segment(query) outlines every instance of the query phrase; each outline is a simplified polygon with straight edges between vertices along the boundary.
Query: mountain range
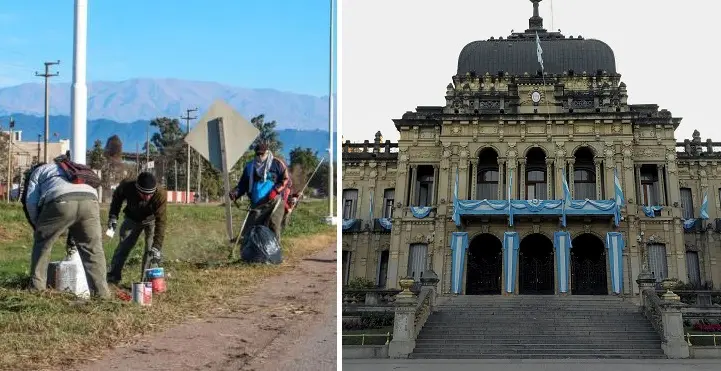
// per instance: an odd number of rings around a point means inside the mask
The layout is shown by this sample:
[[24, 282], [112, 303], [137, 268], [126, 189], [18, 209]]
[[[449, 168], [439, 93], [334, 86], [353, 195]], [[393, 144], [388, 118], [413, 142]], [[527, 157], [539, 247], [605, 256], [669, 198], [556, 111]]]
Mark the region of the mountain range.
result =
[[[95, 140], [100, 140], [104, 147], [108, 138], [113, 135], [118, 135], [123, 144], [123, 151], [128, 152], [135, 152], [137, 147], [142, 148], [146, 140], [146, 132], [149, 126], [149, 120], [139, 120], [129, 123], [121, 123], [104, 119], [88, 121], [87, 132], [87, 144], [90, 149]], [[291, 150], [297, 147], [310, 148], [318, 152], [318, 156], [325, 157], [329, 143], [328, 131], [316, 130], [278, 129], [279, 138], [283, 145], [282, 153], [287, 159]], [[14, 114], [15, 126], [15, 131], [22, 130], [22, 141], [38, 141], [38, 135], [44, 134], [44, 118], [40, 117], [21, 114]], [[59, 139], [69, 139], [71, 134], [71, 118], [67, 116], [50, 116], [50, 142]], [[7, 130], [8, 116], [0, 116], [0, 123], [3, 131]], [[150, 135], [157, 132], [156, 128], [150, 126]], [[58, 133], [57, 139], [53, 136]]]
[[[287, 157], [289, 151], [295, 147], [312, 148], [323, 156], [328, 147], [328, 96], [320, 97], [268, 89], [251, 89], [228, 86], [212, 82], [202, 82], [173, 79], [132, 79], [118, 82], [93, 82], [88, 84], [88, 148], [96, 140], [102, 140], [103, 146], [109, 137], [117, 134], [124, 144], [124, 151], [133, 152], [138, 143], [141, 148], [145, 140], [149, 121], [157, 117], [181, 118], [187, 108], [200, 108], [193, 114], [199, 118], [214, 100], [223, 99], [248, 120], [254, 116], [264, 113], [266, 121], [275, 120], [278, 124], [279, 137], [283, 144], [283, 154]], [[6, 131], [9, 115], [16, 121], [16, 130], [22, 130], [24, 141], [37, 141], [37, 135], [44, 132], [44, 84], [29, 83], [0, 89], [0, 126]], [[70, 110], [70, 83], [50, 84], [50, 141], [54, 140], [53, 133], [57, 133], [60, 139], [69, 139], [71, 131]]]
[[[252, 89], [229, 86], [213, 82], [203, 82], [174, 79], [133, 79], [117, 82], [92, 82], [88, 84], [88, 120], [104, 119], [121, 123], [153, 119], [160, 116], [173, 117], [183, 116], [188, 108], [199, 108], [199, 116], [217, 99], [223, 99], [247, 119], [260, 114], [265, 114], [267, 120], [277, 120], [280, 129], [317, 130], [324, 130], [328, 128], [328, 96], [320, 97], [268, 89]], [[29, 83], [16, 86], [0, 88], [0, 115], [21, 114], [36, 116], [44, 116], [44, 85], [39, 83]], [[50, 115], [63, 116], [70, 116], [71, 86], [67, 83], [50, 84]]]

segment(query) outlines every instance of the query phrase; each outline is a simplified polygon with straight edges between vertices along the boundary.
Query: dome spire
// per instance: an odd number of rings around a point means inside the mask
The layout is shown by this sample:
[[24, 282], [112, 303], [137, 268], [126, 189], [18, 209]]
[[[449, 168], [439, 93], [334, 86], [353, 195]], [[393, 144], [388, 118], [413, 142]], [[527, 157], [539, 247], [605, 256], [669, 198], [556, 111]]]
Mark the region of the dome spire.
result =
[[543, 18], [539, 14], [539, 4], [541, 0], [530, 0], [533, 4], [533, 16], [529, 20], [529, 31], [546, 31], [543, 27]]

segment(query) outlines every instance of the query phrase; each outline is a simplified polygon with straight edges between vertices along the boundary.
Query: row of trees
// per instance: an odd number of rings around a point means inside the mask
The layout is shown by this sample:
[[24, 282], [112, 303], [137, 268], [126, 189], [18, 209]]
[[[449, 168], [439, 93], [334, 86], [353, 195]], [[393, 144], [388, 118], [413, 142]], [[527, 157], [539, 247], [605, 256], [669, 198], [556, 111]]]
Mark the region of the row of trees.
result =
[[[197, 192], [199, 186], [201, 196], [215, 201], [223, 195], [223, 182], [220, 172], [195, 151], [191, 150], [190, 174], [187, 174], [187, 147], [183, 140], [186, 134], [182, 130], [178, 119], [160, 117], [151, 121], [150, 125], [158, 129], [151, 138], [150, 143], [145, 143], [142, 148], [144, 153], [150, 145], [155, 174], [168, 190], [185, 190], [186, 180], [190, 176], [191, 192]], [[88, 158], [89, 165], [95, 169], [101, 170], [104, 188], [108, 189], [125, 177], [136, 176], [141, 168], [140, 164], [123, 162], [123, 146], [119, 137], [115, 135], [108, 138], [104, 147], [100, 139], [96, 141]], [[295, 190], [300, 191], [320, 162], [318, 153], [309, 148], [298, 147], [290, 151], [290, 159], [284, 159], [289, 166]], [[261, 132], [254, 144], [261, 140], [266, 141], [276, 157], [282, 158], [283, 144], [278, 137], [276, 121], [266, 121], [264, 114], [252, 118], [251, 123]], [[325, 160], [315, 175], [310, 181], [308, 187], [315, 190], [322, 195], [328, 195], [328, 164]], [[253, 158], [253, 152], [249, 149], [233, 167], [230, 174], [232, 184], [240, 178], [244, 164]], [[145, 155], [140, 154], [140, 161], [144, 160]]]

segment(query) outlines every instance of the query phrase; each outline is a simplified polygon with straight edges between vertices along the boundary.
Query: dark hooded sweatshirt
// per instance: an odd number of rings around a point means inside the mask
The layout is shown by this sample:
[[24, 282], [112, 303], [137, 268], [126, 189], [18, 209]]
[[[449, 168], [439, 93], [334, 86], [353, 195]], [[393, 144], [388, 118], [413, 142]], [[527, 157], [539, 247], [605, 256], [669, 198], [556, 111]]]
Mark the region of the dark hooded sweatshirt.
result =
[[124, 201], [127, 201], [127, 205], [123, 210], [125, 217], [137, 223], [146, 224], [155, 221], [155, 228], [153, 240], [153, 247], [162, 248], [164, 239], [166, 223], [167, 193], [164, 189], [158, 188], [150, 200], [146, 202], [141, 199], [139, 193], [136, 188], [136, 180], [123, 180], [114, 191], [108, 215], [117, 217]]

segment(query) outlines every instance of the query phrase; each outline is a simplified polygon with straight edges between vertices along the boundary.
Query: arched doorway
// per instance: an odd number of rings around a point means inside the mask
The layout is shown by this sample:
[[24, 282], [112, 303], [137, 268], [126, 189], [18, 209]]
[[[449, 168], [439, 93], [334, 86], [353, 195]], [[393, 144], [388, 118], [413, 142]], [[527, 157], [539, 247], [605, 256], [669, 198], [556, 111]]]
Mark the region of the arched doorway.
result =
[[482, 234], [474, 237], [469, 246], [467, 263], [466, 286], [465, 294], [469, 295], [501, 295], [502, 263], [502, 243], [496, 236], [489, 234]]
[[554, 267], [554, 260], [553, 244], [551, 240], [542, 234], [531, 234], [522, 240], [519, 247], [519, 294], [551, 295], [555, 294]]
[[603, 241], [595, 235], [586, 233], [579, 236], [572, 240], [571, 259], [571, 293], [575, 295], [607, 295], [608, 291], [606, 265], [606, 249]]

